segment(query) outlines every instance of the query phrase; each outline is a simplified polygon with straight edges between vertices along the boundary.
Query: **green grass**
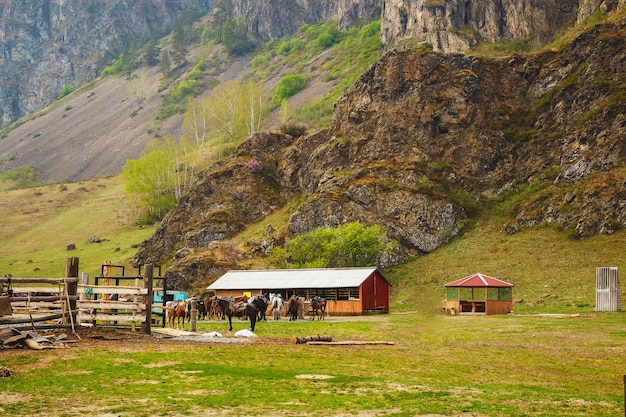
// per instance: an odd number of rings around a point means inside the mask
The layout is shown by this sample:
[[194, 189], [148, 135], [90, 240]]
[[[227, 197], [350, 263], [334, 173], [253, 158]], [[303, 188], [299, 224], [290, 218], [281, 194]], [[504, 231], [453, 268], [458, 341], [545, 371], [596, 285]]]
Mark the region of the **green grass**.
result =
[[[349, 415], [366, 416], [472, 415], [481, 416], [615, 416], [621, 413], [623, 368], [626, 363], [626, 335], [622, 314], [600, 313], [571, 318], [520, 316], [467, 317], [434, 315], [413, 312], [369, 317], [352, 321], [303, 322], [271, 321], [257, 325], [257, 343], [238, 344], [182, 342], [175, 345], [158, 341], [109, 345], [104, 340], [102, 347], [84, 348], [80, 345], [66, 350], [11, 352], [10, 358], [0, 357], [0, 365], [16, 371], [14, 377], [0, 379], [0, 406], [6, 415], [114, 415], [127, 416], [232, 415], [345, 416]], [[314, 346], [289, 344], [288, 337], [317, 334], [332, 335], [335, 340], [386, 340], [396, 342], [391, 346]], [[200, 331], [219, 331], [228, 335], [226, 322], [200, 322]], [[247, 327], [247, 323], [236, 321], [234, 331]], [[306, 375], [325, 375], [331, 378], [306, 379]]]

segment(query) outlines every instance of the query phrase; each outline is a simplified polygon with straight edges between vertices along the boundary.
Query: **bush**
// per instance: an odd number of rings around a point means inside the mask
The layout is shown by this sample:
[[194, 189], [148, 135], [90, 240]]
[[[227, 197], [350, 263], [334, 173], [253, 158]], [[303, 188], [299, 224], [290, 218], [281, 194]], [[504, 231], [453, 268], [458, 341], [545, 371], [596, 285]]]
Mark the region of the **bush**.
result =
[[72, 93], [74, 90], [73, 86], [69, 84], [65, 84], [60, 91], [57, 97], [57, 99], [61, 99]]
[[275, 93], [272, 98], [273, 104], [277, 106], [281, 104], [284, 99], [288, 98], [293, 96], [303, 89], [306, 83], [306, 79], [303, 75], [299, 74], [290, 74], [282, 78], [278, 83], [276, 87]]
[[381, 258], [385, 255], [393, 253], [393, 247], [388, 241], [383, 229], [377, 225], [366, 227], [359, 222], [345, 224], [335, 228], [329, 228], [321, 227], [311, 232], [300, 235], [289, 241], [287, 246], [291, 259], [296, 263], [297, 267], [311, 268], [316, 267], [322, 268], [331, 267], [360, 267], [378, 265]]
[[308, 130], [309, 126], [305, 123], [286, 123], [279, 128], [282, 133], [290, 135], [296, 138], [303, 136]]

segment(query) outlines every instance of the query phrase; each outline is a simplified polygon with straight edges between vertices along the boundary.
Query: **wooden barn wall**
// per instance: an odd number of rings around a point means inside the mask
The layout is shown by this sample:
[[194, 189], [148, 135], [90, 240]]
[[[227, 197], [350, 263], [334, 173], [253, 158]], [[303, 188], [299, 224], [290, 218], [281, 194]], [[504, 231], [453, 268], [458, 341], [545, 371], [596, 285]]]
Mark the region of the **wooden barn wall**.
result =
[[360, 300], [333, 300], [327, 302], [327, 306], [326, 311], [331, 316], [340, 316], [361, 315], [363, 311]]

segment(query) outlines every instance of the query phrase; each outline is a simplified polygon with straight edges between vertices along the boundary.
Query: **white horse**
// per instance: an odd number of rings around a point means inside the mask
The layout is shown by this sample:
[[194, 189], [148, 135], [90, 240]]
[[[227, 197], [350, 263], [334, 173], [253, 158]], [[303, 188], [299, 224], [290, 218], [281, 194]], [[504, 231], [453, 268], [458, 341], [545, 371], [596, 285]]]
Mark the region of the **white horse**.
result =
[[274, 320], [279, 320], [281, 315], [281, 310], [283, 306], [284, 302], [284, 301], [281, 294], [270, 293], [270, 305], [272, 309]]

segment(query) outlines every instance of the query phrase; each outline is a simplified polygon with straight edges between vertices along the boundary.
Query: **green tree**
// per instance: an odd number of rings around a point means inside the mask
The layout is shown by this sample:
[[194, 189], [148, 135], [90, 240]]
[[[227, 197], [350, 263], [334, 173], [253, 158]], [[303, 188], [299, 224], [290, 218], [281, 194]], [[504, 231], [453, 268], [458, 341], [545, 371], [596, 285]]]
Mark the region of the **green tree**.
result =
[[128, 160], [125, 165], [122, 172], [122, 177], [125, 181], [125, 191], [130, 194], [137, 196], [140, 202], [147, 210], [147, 221], [154, 222], [159, 220], [175, 205], [175, 198], [172, 192], [173, 186], [171, 176], [171, 161], [168, 153], [164, 150], [159, 148], [159, 141], [155, 140], [149, 146], [152, 150], [136, 160]]
[[160, 72], [165, 76], [168, 76], [171, 70], [171, 63], [169, 57], [168, 51], [164, 50], [161, 56], [159, 67]]
[[148, 151], [143, 156], [136, 160], [128, 160], [122, 171], [122, 177], [125, 182], [125, 191], [137, 197], [147, 213], [146, 218], [147, 222], [154, 222], [160, 220], [176, 203], [188, 189], [195, 174], [195, 166], [194, 162], [195, 154], [190, 148], [188, 142], [183, 137], [179, 143], [167, 135], [163, 140], [154, 140], [148, 146]]
[[214, 29], [217, 42], [223, 42], [224, 28], [228, 21], [233, 15], [233, 6], [231, 0], [217, 0], [214, 5], [212, 14], [211, 23]]
[[300, 235], [287, 242], [287, 248], [291, 258], [297, 266], [309, 268], [318, 267], [356, 267], [377, 265], [383, 255], [392, 253], [394, 248], [387, 238], [381, 227], [377, 225], [366, 227], [359, 222], [352, 222], [333, 228], [321, 227], [311, 232]]

